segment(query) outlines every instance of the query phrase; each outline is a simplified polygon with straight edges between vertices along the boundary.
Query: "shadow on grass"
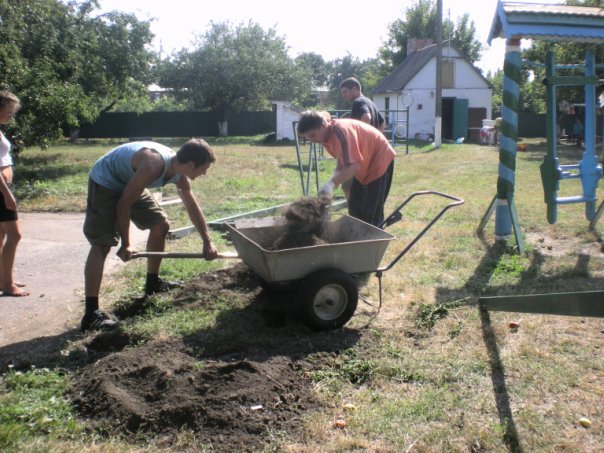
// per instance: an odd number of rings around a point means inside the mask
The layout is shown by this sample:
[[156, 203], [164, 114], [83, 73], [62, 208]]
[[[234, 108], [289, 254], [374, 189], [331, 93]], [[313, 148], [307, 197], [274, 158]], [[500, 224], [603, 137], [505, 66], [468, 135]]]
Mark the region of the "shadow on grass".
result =
[[[173, 313], [184, 312], [216, 313], [215, 321], [211, 325], [180, 336], [181, 340], [196, 358], [240, 359], [253, 357], [258, 361], [264, 361], [276, 356], [298, 358], [319, 352], [333, 353], [353, 347], [361, 336], [361, 332], [354, 329], [342, 328], [329, 331], [313, 331], [302, 322], [295, 304], [296, 294], [285, 292], [274, 293], [261, 289], [256, 275], [244, 265], [240, 264], [232, 267], [202, 274], [191, 280], [182, 288], [171, 293], [172, 303], [162, 306], [161, 300], [153, 297], [133, 298], [117, 306], [113, 313], [121, 320], [148, 315], [158, 315], [164, 310]], [[106, 341], [98, 344], [100, 354], [115, 343]], [[131, 343], [136, 343], [141, 339], [131, 338]]]
[[500, 422], [504, 429], [504, 440], [511, 452], [518, 453], [523, 451], [514, 419], [505, 377], [505, 370], [500, 355], [495, 335], [491, 324], [489, 312], [480, 308], [480, 316], [482, 328], [483, 339], [487, 348], [491, 370], [491, 380]]
[[[462, 296], [470, 295], [474, 298], [491, 295], [534, 294], [568, 291], [569, 285], [582, 290], [596, 290], [604, 287], [604, 279], [590, 277], [588, 269], [590, 256], [586, 254], [579, 254], [575, 266], [562, 272], [545, 277], [541, 276], [539, 271], [545, 263], [545, 256], [537, 251], [533, 252], [530, 266], [520, 274], [520, 281], [516, 286], [503, 285], [499, 287], [487, 286], [503, 256], [510, 253], [509, 247], [504, 243], [496, 243], [487, 247], [487, 251], [471, 276], [462, 288], [453, 289], [439, 288], [437, 292], [437, 304], [445, 304]], [[505, 377], [505, 369], [501, 359], [495, 335], [488, 311], [479, 306], [483, 340], [487, 350], [491, 372], [491, 380], [500, 422], [504, 429], [503, 439], [511, 452], [523, 452], [522, 447], [514, 419]], [[482, 242], [486, 243], [485, 237], [481, 237]], [[571, 284], [569, 280], [577, 280]]]
[[323, 331], [314, 331], [307, 327], [297, 317], [295, 311], [289, 305], [294, 295], [283, 294], [281, 300], [275, 300], [275, 296], [262, 292], [246, 307], [229, 309], [221, 312], [212, 328], [199, 330], [182, 338], [184, 343], [194, 351], [194, 355], [200, 359], [205, 358], [235, 359], [242, 360], [250, 357], [259, 362], [267, 361], [276, 356], [282, 356], [297, 360], [318, 353], [339, 353], [354, 346], [362, 336], [360, 330], [345, 328]]
[[80, 164], [60, 160], [65, 158], [56, 153], [52, 154], [38, 155], [34, 157], [19, 157], [19, 164], [14, 169], [16, 183], [26, 182], [32, 185], [36, 181], [41, 181], [56, 180], [68, 176], [87, 172], [89, 168], [89, 164], [84, 162]]
[[54, 368], [73, 369], [76, 365], [73, 357], [68, 358], [63, 351], [67, 350], [72, 342], [82, 335], [75, 329], [56, 335], [36, 338], [31, 340], [14, 343], [0, 347], [0, 374], [11, 369], [25, 371], [34, 368]]
[[[197, 330], [181, 337], [182, 342], [198, 359], [217, 358], [223, 360], [252, 359], [262, 362], [278, 356], [300, 359], [316, 353], [338, 353], [354, 346], [361, 339], [362, 332], [355, 329], [343, 328], [327, 331], [314, 331], [305, 326], [299, 319], [292, 303], [293, 295], [288, 293], [275, 295], [262, 291], [256, 286], [236, 281], [225, 285], [227, 291], [237, 291], [248, 296], [247, 300], [238, 305], [221, 309], [214, 324], [210, 327]], [[121, 329], [97, 332], [89, 336], [83, 336], [76, 328], [57, 335], [37, 338], [0, 347], [0, 374], [11, 369], [25, 371], [35, 368], [57, 368], [72, 371], [130, 346], [139, 345], [146, 340]], [[188, 295], [174, 291], [175, 301], [170, 310], [214, 310], [216, 299], [212, 293], [199, 297], [193, 290]], [[143, 318], [154, 312], [158, 315], [162, 311], [153, 305], [154, 298], [132, 298], [129, 304], [113, 312], [126, 324], [129, 318]], [[74, 349], [72, 344], [82, 342], [82, 347]]]
[[[556, 148], [558, 157], [561, 161], [561, 163], [570, 162], [579, 162], [582, 158], [585, 149], [577, 146], [573, 144], [559, 143]], [[542, 142], [538, 143], [530, 143], [526, 144], [526, 151], [519, 151], [517, 158], [528, 161], [536, 161], [541, 162], [546, 154], [547, 152], [547, 142]]]
[[[506, 383], [504, 366], [501, 360], [498, 347], [488, 311], [479, 308], [483, 339], [487, 350], [491, 372], [491, 378], [499, 420], [504, 429], [503, 439], [512, 453], [519, 453], [523, 451], [520, 442], [511, 407], [509, 394]], [[497, 263], [506, 252], [506, 245], [496, 244], [487, 249], [487, 252], [475, 270], [474, 274], [464, 285], [463, 292], [473, 294], [483, 294], [488, 284], [490, 278], [496, 268]], [[439, 304], [451, 299], [450, 290], [439, 288], [437, 298]]]

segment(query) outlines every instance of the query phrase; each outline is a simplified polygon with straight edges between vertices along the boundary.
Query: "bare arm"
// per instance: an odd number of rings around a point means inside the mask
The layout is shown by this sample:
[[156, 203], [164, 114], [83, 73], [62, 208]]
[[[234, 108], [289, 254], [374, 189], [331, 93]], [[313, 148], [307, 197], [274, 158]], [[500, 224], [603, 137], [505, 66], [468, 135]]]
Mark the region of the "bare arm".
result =
[[364, 112], [360, 119], [363, 122], [371, 125], [372, 119], [372, 115], [368, 112]]
[[204, 215], [200, 205], [192, 192], [189, 178], [182, 176], [178, 182], [177, 185], [180, 197], [187, 211], [189, 218], [200, 234], [203, 242], [203, 254], [207, 260], [211, 260], [217, 257], [217, 251], [212, 242]]
[[332, 181], [336, 187], [345, 181], [355, 176], [359, 169], [361, 163], [342, 164], [338, 161], [336, 168], [331, 178], [331, 182]]

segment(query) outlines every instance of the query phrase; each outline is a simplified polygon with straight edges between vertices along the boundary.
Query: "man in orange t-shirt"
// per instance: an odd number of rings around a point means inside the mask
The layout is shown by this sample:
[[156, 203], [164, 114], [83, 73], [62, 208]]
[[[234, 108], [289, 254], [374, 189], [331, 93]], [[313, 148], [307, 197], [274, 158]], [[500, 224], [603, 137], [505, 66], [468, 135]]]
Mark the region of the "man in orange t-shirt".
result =
[[298, 124], [298, 134], [313, 142], [322, 144], [337, 161], [336, 168], [331, 178], [322, 188], [320, 192], [332, 197], [335, 188], [343, 182], [353, 177], [348, 204], [348, 210], [350, 215], [373, 225], [380, 226], [384, 219], [384, 205], [390, 189], [396, 152], [382, 133], [372, 126], [354, 119], [331, 119], [328, 112], [306, 111], [301, 114]]

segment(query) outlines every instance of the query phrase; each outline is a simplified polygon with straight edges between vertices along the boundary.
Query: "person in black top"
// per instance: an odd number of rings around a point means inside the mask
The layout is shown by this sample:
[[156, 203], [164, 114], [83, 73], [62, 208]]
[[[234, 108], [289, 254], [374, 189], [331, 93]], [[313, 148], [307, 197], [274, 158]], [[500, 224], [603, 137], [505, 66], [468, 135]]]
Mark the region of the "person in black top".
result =
[[[347, 101], [352, 103], [352, 105], [350, 117], [364, 122], [373, 126], [383, 133], [385, 126], [385, 120], [371, 99], [364, 96], [361, 91], [361, 84], [355, 77], [349, 77], [341, 82], [339, 87], [341, 96]], [[342, 189], [348, 201], [349, 198], [351, 179], [342, 183]]]
[[385, 122], [384, 118], [378, 110], [372, 100], [364, 96], [361, 91], [361, 84], [356, 78], [352, 77], [343, 80], [340, 84], [340, 93], [345, 100], [352, 102], [351, 117], [372, 125], [377, 129], [383, 132], [385, 126]]

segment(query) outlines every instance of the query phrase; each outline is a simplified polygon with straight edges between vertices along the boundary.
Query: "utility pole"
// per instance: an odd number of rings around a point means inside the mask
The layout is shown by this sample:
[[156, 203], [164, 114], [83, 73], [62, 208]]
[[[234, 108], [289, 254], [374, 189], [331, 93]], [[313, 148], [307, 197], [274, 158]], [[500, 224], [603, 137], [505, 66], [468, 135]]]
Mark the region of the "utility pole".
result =
[[437, 0], [436, 48], [436, 72], [435, 95], [435, 112], [434, 135], [434, 147], [437, 148], [441, 146], [442, 140], [442, 0]]

